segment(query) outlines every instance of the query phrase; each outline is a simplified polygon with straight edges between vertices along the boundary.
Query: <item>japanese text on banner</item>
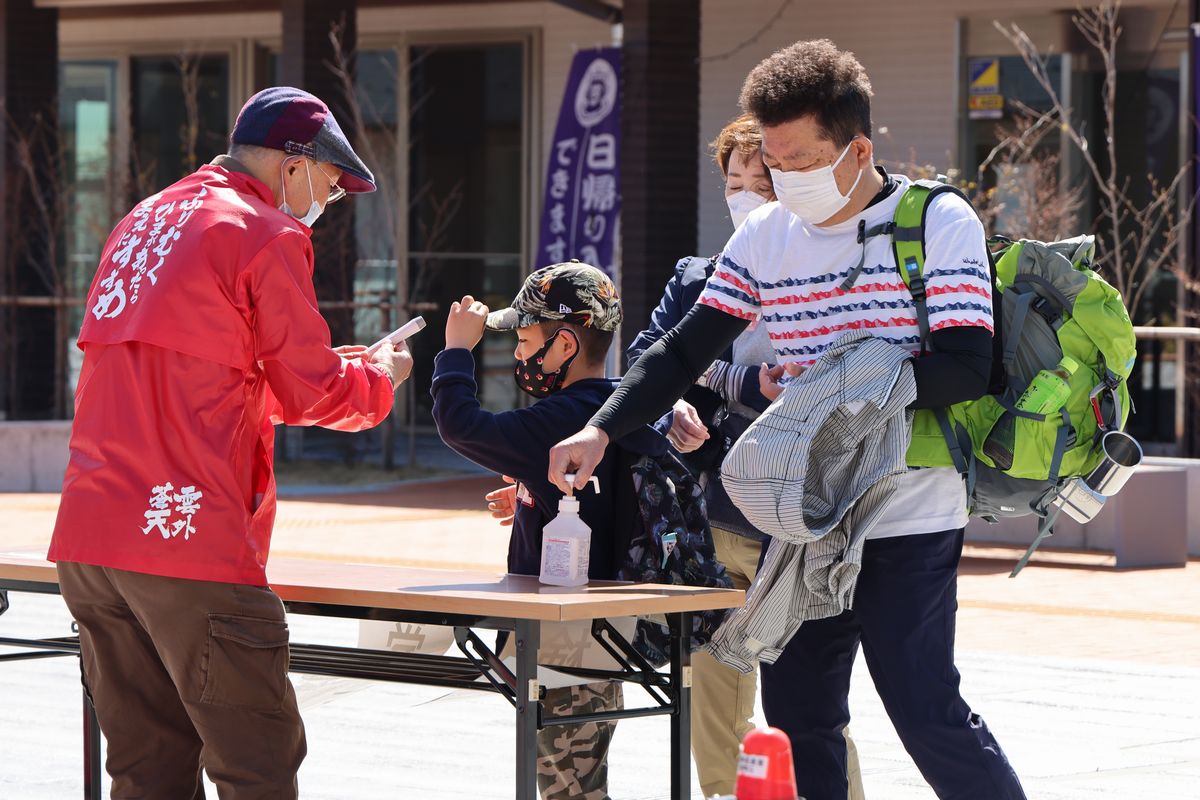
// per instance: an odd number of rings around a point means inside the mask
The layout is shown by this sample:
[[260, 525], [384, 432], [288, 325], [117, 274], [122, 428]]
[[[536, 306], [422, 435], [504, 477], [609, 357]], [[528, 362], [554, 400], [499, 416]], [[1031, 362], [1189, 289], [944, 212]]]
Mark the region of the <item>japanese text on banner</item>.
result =
[[620, 48], [605, 48], [577, 53], [573, 62], [550, 153], [543, 215], [535, 268], [576, 258], [613, 274], [616, 231], [620, 208], [619, 163], [620, 99]]

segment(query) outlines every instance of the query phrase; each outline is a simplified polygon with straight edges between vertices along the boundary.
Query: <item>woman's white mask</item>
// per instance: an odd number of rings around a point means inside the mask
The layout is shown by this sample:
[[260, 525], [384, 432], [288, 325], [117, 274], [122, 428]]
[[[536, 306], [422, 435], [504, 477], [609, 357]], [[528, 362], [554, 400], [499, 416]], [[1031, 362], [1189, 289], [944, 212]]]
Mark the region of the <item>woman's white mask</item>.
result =
[[286, 199], [286, 179], [284, 175], [284, 167], [281, 163], [281, 174], [283, 201], [279, 209], [308, 227], [312, 227], [316, 220], [320, 217], [324, 210], [315, 199], [311, 179], [311, 170], [307, 159], [304, 159], [312, 202], [306, 214], [301, 217], [292, 210]]
[[726, 197], [727, 204], [735, 229], [740, 228], [750, 213], [767, 202], [766, 198], [755, 192], [747, 190], [742, 190]]
[[834, 163], [828, 166], [808, 171], [793, 171], [783, 172], [771, 167], [770, 172], [773, 180], [776, 197], [783, 206], [800, 218], [812, 224], [820, 224], [831, 218], [845, 207], [862, 176], [863, 170], [859, 170], [858, 176], [846, 194], [841, 194], [833, 171], [844, 159], [851, 148], [849, 143]]

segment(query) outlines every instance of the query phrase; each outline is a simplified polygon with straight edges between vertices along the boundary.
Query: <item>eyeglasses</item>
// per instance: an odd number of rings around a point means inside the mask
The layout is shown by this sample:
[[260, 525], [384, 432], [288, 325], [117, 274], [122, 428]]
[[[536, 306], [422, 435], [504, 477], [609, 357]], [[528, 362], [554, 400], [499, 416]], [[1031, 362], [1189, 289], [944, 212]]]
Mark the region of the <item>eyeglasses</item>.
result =
[[329, 204], [336, 202], [346, 196], [346, 191], [337, 184], [337, 179], [333, 178], [314, 160], [313, 163], [317, 168], [326, 178], [330, 180], [331, 188], [326, 202]]

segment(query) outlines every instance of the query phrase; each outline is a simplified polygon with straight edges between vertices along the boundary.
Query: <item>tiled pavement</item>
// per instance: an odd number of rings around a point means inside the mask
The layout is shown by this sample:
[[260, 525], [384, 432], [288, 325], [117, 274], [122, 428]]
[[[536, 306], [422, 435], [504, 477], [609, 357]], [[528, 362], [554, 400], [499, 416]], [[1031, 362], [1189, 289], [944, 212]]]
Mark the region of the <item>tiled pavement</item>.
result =
[[[967, 558], [961, 573], [958, 651], [965, 696], [985, 715], [1024, 781], [1030, 797], [1047, 800], [1200, 798], [1200, 561], [1178, 569], [1127, 571], [1093, 567], [1032, 565], [1014, 581], [1007, 577], [1015, 552], [974, 550], [1003, 558]], [[309, 731], [310, 754], [301, 772], [302, 796], [310, 798], [511, 798], [511, 711], [497, 696], [303, 676], [296, 679]], [[481, 495], [496, 482], [485, 477], [405, 486], [385, 495], [328, 496], [281, 502], [273, 552], [294, 555], [445, 567], [502, 568], [507, 535], [481, 511]], [[77, 667], [68, 659], [0, 664], [0, 799], [74, 798], [79, 792]], [[933, 797], [900, 746], [860, 664], [852, 687], [853, 730], [862, 757], [868, 797], [898, 800]], [[661, 719], [622, 722], [613, 745], [611, 793], [614, 798], [666, 798], [666, 725]], [[0, 549], [47, 542], [58, 498], [53, 495], [0, 495]], [[0, 635], [60, 635], [69, 622], [58, 598], [13, 595], [14, 608], [0, 620]], [[352, 622], [295, 617], [294, 639], [352, 644], [358, 631]]]

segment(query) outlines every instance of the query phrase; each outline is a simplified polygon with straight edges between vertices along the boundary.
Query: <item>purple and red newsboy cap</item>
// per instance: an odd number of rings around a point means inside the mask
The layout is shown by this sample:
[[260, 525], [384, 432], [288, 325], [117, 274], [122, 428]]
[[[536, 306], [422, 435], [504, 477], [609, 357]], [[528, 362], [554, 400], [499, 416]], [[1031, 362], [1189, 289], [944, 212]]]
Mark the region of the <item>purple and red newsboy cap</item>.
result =
[[239, 113], [230, 137], [231, 143], [261, 146], [311, 158], [337, 167], [343, 172], [338, 183], [347, 193], [364, 193], [376, 191], [376, 185], [372, 174], [353, 149], [327, 105], [314, 95], [297, 88], [278, 86], [260, 91], [248, 100]]

